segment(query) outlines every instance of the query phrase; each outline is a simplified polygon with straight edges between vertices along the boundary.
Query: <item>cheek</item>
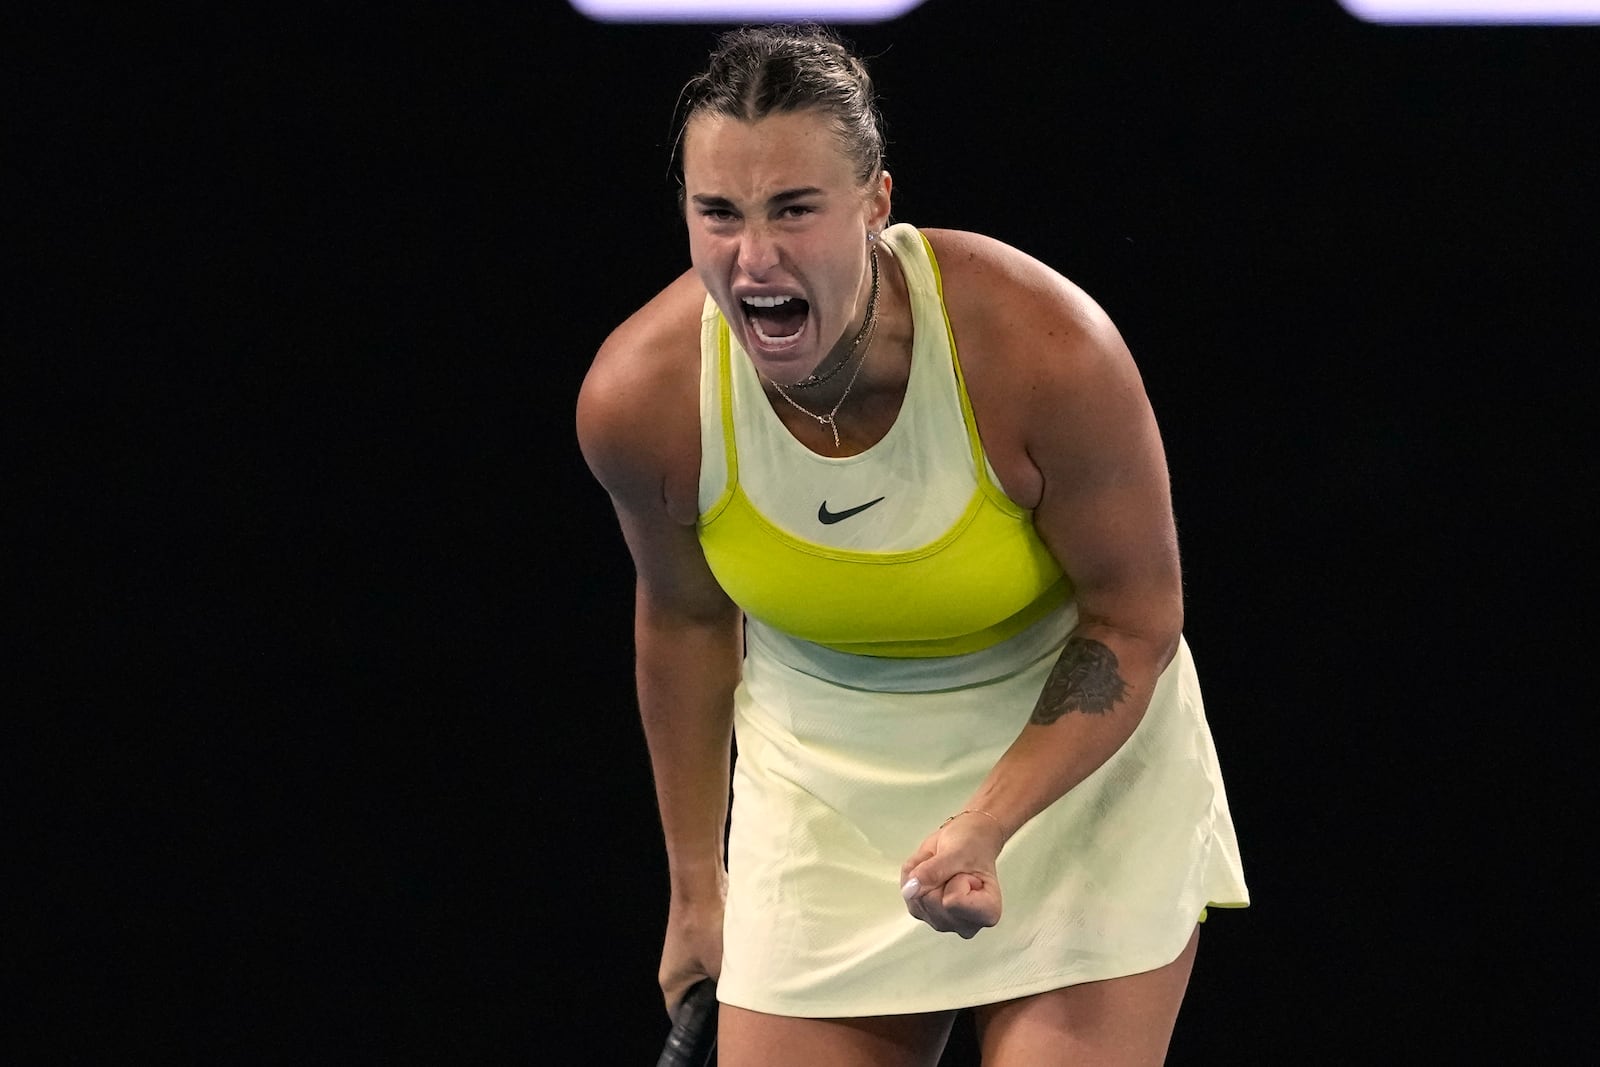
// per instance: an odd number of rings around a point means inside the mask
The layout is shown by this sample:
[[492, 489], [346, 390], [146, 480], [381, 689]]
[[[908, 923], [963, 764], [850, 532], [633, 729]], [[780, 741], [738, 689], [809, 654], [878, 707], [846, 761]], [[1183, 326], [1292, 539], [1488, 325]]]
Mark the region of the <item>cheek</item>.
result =
[[692, 264], [693, 269], [702, 286], [717, 300], [718, 304], [725, 307], [731, 299], [728, 273], [714, 261], [695, 257]]
[[727, 259], [726, 242], [720, 242], [702, 233], [697, 233], [691, 227], [689, 239], [689, 249], [692, 266], [703, 280], [708, 280], [725, 269]]
[[691, 267], [701, 284], [712, 297], [731, 322], [737, 307], [731, 295], [731, 278], [732, 260], [726, 249], [726, 243], [691, 235], [690, 244]]

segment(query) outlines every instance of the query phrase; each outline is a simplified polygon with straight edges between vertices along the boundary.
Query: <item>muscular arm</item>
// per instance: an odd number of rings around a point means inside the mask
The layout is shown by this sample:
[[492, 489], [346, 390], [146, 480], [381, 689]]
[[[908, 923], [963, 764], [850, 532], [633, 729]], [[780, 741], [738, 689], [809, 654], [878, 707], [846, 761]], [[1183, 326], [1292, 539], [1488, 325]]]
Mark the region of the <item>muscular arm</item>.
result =
[[[719, 888], [723, 864], [723, 836], [729, 785], [732, 695], [739, 678], [741, 647], [740, 615], [706, 571], [691, 530], [652, 531], [620, 501], [616, 507], [638, 568], [635, 596], [635, 678], [641, 717], [650, 754], [674, 894], [693, 898]], [[687, 538], [689, 545], [660, 544]]]
[[1021, 442], [1009, 470], [1033, 511], [1036, 528], [1073, 583], [1080, 617], [1021, 734], [968, 803], [996, 815], [1008, 835], [1103, 764], [1132, 735], [1148, 705], [1157, 678], [1175, 653], [1183, 618], [1179, 560], [1164, 449], [1138, 370], [1120, 335], [1103, 311], [1071, 283], [1012, 249], [976, 248], [994, 259], [978, 281], [1002, 344], [995, 347], [996, 367], [978, 367], [975, 405], [994, 412], [1002, 447]]
[[691, 529], [642, 522], [625, 502], [617, 501], [618, 514], [638, 568], [635, 599], [635, 671], [639, 708], [650, 755], [670, 877], [670, 911], [659, 977], [669, 1013], [699, 977], [720, 975], [722, 908], [726, 882], [724, 840], [729, 790], [732, 696], [738, 680], [741, 648], [740, 614], [710, 578]]
[[660, 978], [669, 1011], [697, 978], [720, 971], [722, 902], [725, 883], [724, 843], [730, 771], [732, 694], [739, 678], [742, 644], [741, 615], [709, 572], [694, 530], [698, 460], [694, 300], [674, 286], [616, 332], [601, 350], [584, 383], [578, 403], [578, 439], [591, 470], [609, 494], [635, 568], [634, 664], [637, 699], [650, 756], [671, 881], [671, 907]]
[[[925, 857], [944, 852], [956, 869], [978, 869], [968, 899], [941, 915], [933, 903], [912, 898], [912, 910], [938, 927], [970, 935], [999, 918], [998, 883], [987, 887], [995, 854], [1021, 826], [1092, 774], [1133, 734], [1148, 706], [1156, 681], [1175, 653], [1182, 627], [1181, 577], [1164, 450], [1138, 371], [1114, 325], [1086, 295], [1042, 264], [994, 242], [964, 234], [940, 249], [952, 301], [952, 319], [985, 445], [1010, 496], [1033, 509], [1036, 528], [1073, 583], [1079, 618], [1023, 729], [964, 805], [993, 816], [966, 815], [931, 837], [904, 870], [944, 882], [945, 864], [917, 867]], [[962, 868], [955, 854], [965, 854], [973, 866]]]

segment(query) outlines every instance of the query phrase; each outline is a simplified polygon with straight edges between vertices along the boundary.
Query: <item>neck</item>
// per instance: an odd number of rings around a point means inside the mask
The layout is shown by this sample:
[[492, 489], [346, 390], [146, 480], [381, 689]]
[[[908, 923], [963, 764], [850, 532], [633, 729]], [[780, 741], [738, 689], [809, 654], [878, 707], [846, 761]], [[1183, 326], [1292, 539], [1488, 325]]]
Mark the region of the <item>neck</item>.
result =
[[836, 348], [811, 374], [787, 387], [796, 390], [813, 389], [826, 383], [857, 355], [864, 356], [867, 343], [876, 321], [880, 284], [880, 272], [877, 251], [874, 247], [869, 250], [870, 274], [870, 285], [866, 308], [860, 325], [848, 343]]
[[[799, 402], [787, 391], [775, 382], [771, 382], [772, 387], [786, 404], [817, 423], [831, 433], [835, 448], [840, 446], [840, 438], [837, 417], [862, 371], [869, 353], [877, 320], [876, 308], [879, 291], [879, 275], [877, 254], [874, 248], [871, 253], [872, 287], [863, 324], [852, 343], [851, 352], [859, 355], [854, 361], [854, 367], [830, 405], [824, 410], [816, 410]], [[829, 397], [812, 395], [807, 398], [814, 405], [827, 405]], [[817, 382], [825, 382], [833, 376], [833, 372], [819, 378], [811, 376]]]

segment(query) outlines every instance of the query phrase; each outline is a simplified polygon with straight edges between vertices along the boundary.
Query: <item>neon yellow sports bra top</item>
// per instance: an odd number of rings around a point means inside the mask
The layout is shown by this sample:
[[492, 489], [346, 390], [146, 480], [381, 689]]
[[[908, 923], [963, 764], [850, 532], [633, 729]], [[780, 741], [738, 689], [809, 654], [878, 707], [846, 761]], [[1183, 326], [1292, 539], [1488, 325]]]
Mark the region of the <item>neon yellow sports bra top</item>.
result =
[[914, 328], [913, 352], [906, 393], [896, 420], [883, 439], [861, 454], [844, 458], [820, 457], [798, 442], [775, 414], [749, 358], [734, 340], [715, 303], [707, 298], [702, 320], [700, 515], [698, 537], [714, 576], [747, 615], [783, 633], [842, 652], [896, 658], [952, 656], [982, 650], [1016, 635], [1068, 600], [1071, 585], [1033, 528], [1032, 515], [1006, 497], [985, 458], [946, 317], [936, 260], [919, 230], [899, 223], [880, 235], [894, 252], [910, 291]]

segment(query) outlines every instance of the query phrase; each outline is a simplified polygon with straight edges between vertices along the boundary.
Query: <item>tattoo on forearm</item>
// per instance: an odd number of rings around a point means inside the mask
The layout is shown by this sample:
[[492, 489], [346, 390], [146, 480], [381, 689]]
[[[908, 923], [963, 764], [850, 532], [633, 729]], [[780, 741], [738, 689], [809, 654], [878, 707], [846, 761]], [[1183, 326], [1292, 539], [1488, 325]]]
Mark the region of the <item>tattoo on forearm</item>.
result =
[[1097, 715], [1109, 712], [1127, 693], [1128, 685], [1118, 672], [1118, 661], [1114, 652], [1102, 643], [1091, 639], [1074, 637], [1068, 641], [1040, 696], [1029, 722], [1049, 725], [1065, 714], [1076, 711]]

